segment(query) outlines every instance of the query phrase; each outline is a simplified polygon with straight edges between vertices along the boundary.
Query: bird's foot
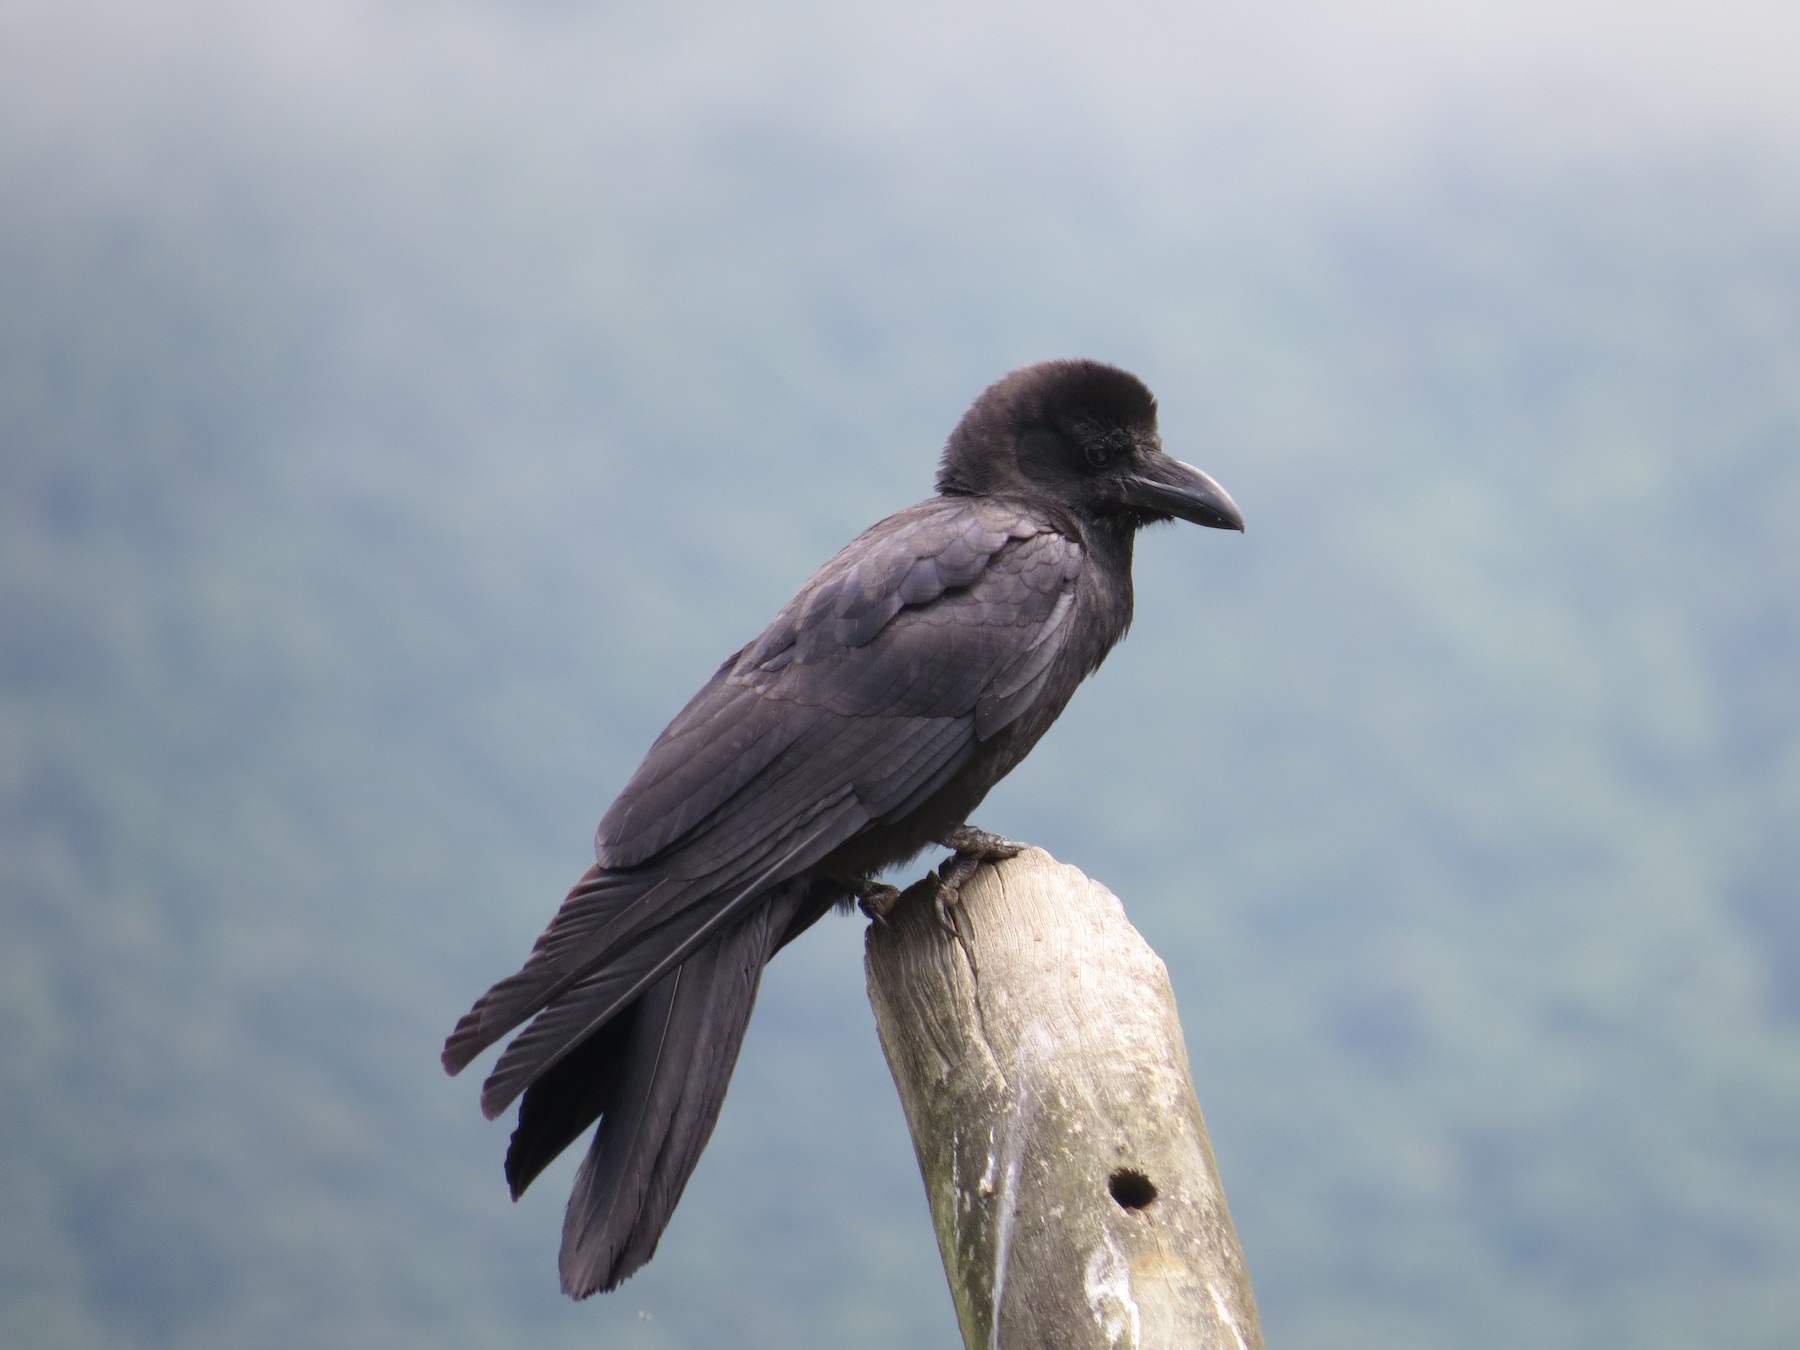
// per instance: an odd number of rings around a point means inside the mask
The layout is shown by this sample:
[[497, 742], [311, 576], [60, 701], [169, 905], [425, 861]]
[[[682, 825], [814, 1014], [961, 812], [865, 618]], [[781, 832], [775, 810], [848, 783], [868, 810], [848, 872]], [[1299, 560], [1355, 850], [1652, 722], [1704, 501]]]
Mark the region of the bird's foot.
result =
[[1028, 846], [966, 824], [950, 831], [936, 842], [953, 851], [953, 855], [938, 870], [934, 896], [934, 905], [940, 926], [950, 933], [957, 932], [951, 909], [960, 903], [962, 887], [982, 865], [1013, 858]]
[[979, 862], [997, 862], [1012, 858], [1029, 846], [970, 825], [965, 824], [950, 831], [934, 842], [959, 854], [975, 855]]
[[902, 895], [901, 888], [872, 880], [863, 882], [853, 890], [859, 909], [871, 920], [886, 925], [890, 914]]

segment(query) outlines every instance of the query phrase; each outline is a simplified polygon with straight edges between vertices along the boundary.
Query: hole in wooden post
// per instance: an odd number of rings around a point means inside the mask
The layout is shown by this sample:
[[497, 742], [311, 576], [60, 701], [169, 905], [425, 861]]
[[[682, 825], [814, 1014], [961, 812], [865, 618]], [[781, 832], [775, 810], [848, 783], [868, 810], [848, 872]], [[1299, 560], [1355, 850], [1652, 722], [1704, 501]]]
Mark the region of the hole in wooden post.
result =
[[1157, 1190], [1149, 1178], [1142, 1173], [1132, 1169], [1120, 1169], [1112, 1173], [1107, 1186], [1112, 1197], [1123, 1209], [1140, 1211], [1148, 1207], [1157, 1197]]

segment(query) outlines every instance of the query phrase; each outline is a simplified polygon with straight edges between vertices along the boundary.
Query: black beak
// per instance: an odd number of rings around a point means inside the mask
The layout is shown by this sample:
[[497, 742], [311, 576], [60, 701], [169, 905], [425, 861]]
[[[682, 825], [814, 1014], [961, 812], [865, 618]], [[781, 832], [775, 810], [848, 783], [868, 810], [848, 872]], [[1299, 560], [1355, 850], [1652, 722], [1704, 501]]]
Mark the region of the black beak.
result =
[[1130, 505], [1159, 516], [1172, 516], [1207, 527], [1244, 531], [1242, 513], [1223, 488], [1203, 471], [1158, 452], [1147, 456], [1140, 470], [1125, 481], [1125, 496]]

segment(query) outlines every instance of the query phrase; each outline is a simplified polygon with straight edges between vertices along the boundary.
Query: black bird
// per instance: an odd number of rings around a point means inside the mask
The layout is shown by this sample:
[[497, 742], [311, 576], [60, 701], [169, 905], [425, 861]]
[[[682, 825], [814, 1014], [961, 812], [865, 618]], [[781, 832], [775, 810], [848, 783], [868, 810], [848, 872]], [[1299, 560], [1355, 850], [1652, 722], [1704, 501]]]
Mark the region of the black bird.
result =
[[1172, 518], [1241, 531], [1240, 512], [1213, 479], [1161, 452], [1153, 394], [1129, 372], [1087, 360], [1064, 360], [1023, 367], [985, 390], [950, 436], [937, 477], [937, 495], [873, 525], [816, 572], [757, 639], [730, 657], [661, 735], [597, 828], [595, 865], [576, 883], [520, 970], [485, 993], [449, 1036], [441, 1058], [452, 1075], [525, 1021], [484, 1084], [481, 1107], [490, 1119], [524, 1093], [505, 1168], [514, 1198], [589, 1125], [600, 1122], [567, 1206], [560, 1263], [563, 1289], [576, 1298], [616, 1287], [649, 1260], [714, 1126], [767, 962], [832, 907], [858, 898], [877, 911], [893, 894], [874, 878], [937, 842], [958, 851], [945, 873], [951, 888], [982, 860], [1017, 848], [967, 825], [969, 814], [1037, 741], [1129, 626], [1134, 606], [1130, 567], [1136, 530]]

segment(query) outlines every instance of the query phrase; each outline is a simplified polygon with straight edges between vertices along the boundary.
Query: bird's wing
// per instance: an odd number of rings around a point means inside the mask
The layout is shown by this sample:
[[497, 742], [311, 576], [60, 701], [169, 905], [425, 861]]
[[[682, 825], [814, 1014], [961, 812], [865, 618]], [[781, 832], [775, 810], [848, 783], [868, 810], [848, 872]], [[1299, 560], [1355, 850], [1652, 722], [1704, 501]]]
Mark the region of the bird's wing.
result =
[[484, 1087], [483, 1108], [490, 1116], [769, 889], [797, 875], [873, 824], [900, 818], [944, 785], [986, 739], [1029, 708], [1070, 634], [1082, 553], [1079, 542], [1025, 508], [990, 499], [940, 499], [909, 509], [866, 532], [817, 573], [760, 637], [722, 666], [661, 736], [598, 827], [597, 865], [569, 895], [521, 970], [495, 986], [465, 1015], [445, 1047], [445, 1063], [453, 1072], [535, 1013], [538, 1018], [507, 1048]]
[[868, 530], [816, 573], [759, 638], [728, 661], [664, 732], [598, 827], [597, 854], [605, 866], [634, 866], [655, 859], [682, 876], [719, 865], [736, 847], [848, 785], [872, 821], [886, 819], [942, 783], [977, 741], [990, 737], [1030, 707], [1047, 671], [1068, 640], [1083, 552], [1079, 542], [1036, 512], [1003, 500], [950, 498], [923, 503]]

